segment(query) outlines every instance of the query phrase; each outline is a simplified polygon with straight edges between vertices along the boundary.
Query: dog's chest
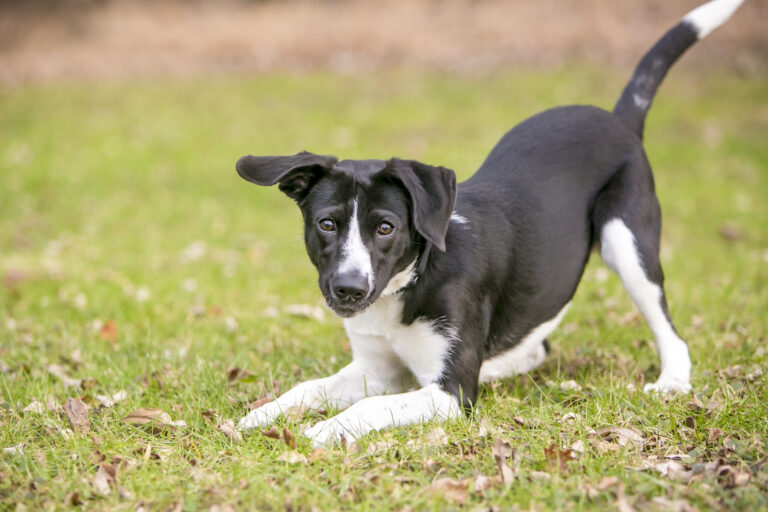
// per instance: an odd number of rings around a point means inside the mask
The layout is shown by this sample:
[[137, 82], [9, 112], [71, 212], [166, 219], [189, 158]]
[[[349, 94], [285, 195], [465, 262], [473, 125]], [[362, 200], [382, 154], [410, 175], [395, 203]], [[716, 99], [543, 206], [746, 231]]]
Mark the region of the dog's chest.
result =
[[[356, 358], [368, 353], [377, 353], [386, 352], [395, 357], [407, 368], [411, 371], [422, 386], [435, 382], [442, 376], [446, 358], [450, 352], [452, 339], [436, 329], [433, 322], [419, 319], [408, 325], [401, 324], [402, 303], [396, 294], [380, 298], [364, 312], [352, 318], [346, 319], [344, 323]], [[382, 358], [383, 365], [386, 358]]]

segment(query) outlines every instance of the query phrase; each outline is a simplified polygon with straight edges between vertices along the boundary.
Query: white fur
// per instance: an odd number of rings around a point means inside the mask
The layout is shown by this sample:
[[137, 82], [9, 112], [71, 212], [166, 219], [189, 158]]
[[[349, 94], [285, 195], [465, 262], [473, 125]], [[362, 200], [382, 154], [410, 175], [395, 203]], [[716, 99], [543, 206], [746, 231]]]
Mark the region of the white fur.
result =
[[356, 199], [353, 203], [353, 211], [349, 223], [350, 227], [347, 236], [342, 247], [342, 257], [338, 268], [339, 273], [357, 272], [366, 277], [369, 285], [369, 290], [372, 290], [374, 285], [371, 255], [364, 243], [361, 236], [358, 217], [358, 204]]
[[633, 94], [633, 100], [636, 106], [641, 109], [646, 110], [650, 104], [650, 100], [641, 96], [637, 94]]
[[605, 224], [601, 233], [601, 254], [607, 265], [619, 275], [627, 291], [645, 319], [655, 336], [662, 366], [661, 374], [656, 383], [646, 385], [645, 391], [659, 391], [668, 392], [681, 391], [686, 392], [690, 390], [690, 374], [691, 366], [687, 344], [676, 334], [673, 327], [665, 315], [661, 304], [662, 288], [648, 279], [642, 265], [636, 246], [635, 237], [621, 219], [615, 218]]
[[433, 383], [418, 390], [401, 394], [371, 397], [360, 401], [345, 411], [332, 418], [318, 423], [306, 431], [304, 435], [313, 440], [315, 446], [326, 445], [340, 442], [342, 437], [349, 441], [353, 441], [370, 432], [398, 426], [404, 426], [432, 420], [444, 421], [458, 418], [461, 413], [457, 400], [451, 395], [441, 389], [438, 383]]
[[416, 260], [414, 260], [402, 271], [392, 277], [383, 291], [382, 291], [381, 296], [386, 296], [395, 294], [407, 286], [417, 278], [414, 268], [415, 266]]
[[344, 320], [344, 325], [351, 340], [360, 336], [372, 337], [380, 343], [389, 344], [404, 366], [413, 373], [420, 385], [425, 386], [434, 382], [442, 375], [443, 369], [451, 347], [451, 336], [438, 332], [432, 322], [417, 319], [410, 325], [401, 324], [402, 310], [402, 303], [396, 294], [381, 297], [361, 314]]
[[458, 224], [468, 224], [468, 219], [455, 211], [453, 211], [451, 215], [450, 220]]
[[545, 359], [547, 354], [542, 341], [558, 326], [571, 304], [569, 301], [555, 317], [539, 325], [523, 338], [521, 342], [512, 348], [490, 359], [483, 362], [480, 371], [480, 382], [483, 383], [527, 372], [539, 366]]
[[714, 0], [702, 5], [688, 13], [682, 20], [687, 22], [695, 27], [699, 39], [702, 39], [730, 18], [735, 11], [741, 4], [743, 0]]

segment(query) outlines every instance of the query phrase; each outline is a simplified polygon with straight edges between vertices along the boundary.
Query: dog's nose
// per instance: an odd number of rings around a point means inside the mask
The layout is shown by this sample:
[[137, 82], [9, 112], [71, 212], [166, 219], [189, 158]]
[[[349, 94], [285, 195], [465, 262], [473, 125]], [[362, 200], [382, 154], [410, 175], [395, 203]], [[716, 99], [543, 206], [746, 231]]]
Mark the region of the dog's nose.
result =
[[332, 284], [333, 292], [337, 299], [341, 301], [353, 303], [362, 300], [368, 296], [369, 290], [367, 277], [357, 274], [342, 274], [335, 277]]

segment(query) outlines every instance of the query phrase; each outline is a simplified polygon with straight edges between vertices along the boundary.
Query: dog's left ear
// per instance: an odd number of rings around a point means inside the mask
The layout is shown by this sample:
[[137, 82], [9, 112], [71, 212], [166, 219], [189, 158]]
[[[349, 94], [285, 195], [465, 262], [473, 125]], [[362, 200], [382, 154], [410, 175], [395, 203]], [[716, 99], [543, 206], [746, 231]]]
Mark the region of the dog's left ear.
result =
[[330, 170], [337, 161], [337, 157], [318, 155], [305, 151], [291, 156], [255, 156], [249, 155], [241, 157], [236, 164], [236, 169], [239, 175], [246, 180], [262, 186], [269, 186], [279, 183], [280, 190], [293, 199], [299, 201], [308, 195], [310, 189], [324, 174]]
[[456, 198], [457, 188], [455, 172], [447, 168], [427, 165], [416, 161], [397, 159], [393, 158], [387, 162], [385, 172], [390, 174], [402, 183], [409, 194], [413, 204], [413, 215], [414, 227], [425, 239], [433, 244], [441, 251], [445, 251], [445, 237], [448, 229]]

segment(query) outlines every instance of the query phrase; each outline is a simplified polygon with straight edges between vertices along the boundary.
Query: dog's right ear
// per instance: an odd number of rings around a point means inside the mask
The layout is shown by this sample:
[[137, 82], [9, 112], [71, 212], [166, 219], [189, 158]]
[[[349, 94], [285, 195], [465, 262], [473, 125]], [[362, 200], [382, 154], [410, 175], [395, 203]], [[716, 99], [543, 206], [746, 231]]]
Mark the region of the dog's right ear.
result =
[[319, 155], [305, 151], [291, 156], [255, 156], [249, 155], [241, 157], [236, 164], [236, 170], [241, 177], [250, 182], [264, 186], [269, 186], [279, 183], [280, 190], [293, 199], [299, 201], [306, 197], [310, 189], [324, 174], [328, 172], [337, 161], [336, 157]]

